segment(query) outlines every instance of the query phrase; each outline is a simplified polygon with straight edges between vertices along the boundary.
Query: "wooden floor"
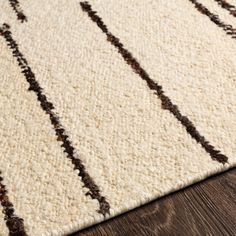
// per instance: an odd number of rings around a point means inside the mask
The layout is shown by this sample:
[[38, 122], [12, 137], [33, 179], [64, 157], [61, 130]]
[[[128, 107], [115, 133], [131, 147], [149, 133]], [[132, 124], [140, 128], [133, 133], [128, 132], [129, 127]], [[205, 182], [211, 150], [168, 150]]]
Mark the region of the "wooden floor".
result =
[[110, 220], [82, 231], [78, 233], [72, 236], [149, 236], [155, 235], [162, 236], [174, 235], [185, 236], [204, 235], [222, 236], [229, 235], [236, 236], [236, 169], [235, 169], [209, 179], [180, 191], [157, 200], [151, 203], [129, 212]]

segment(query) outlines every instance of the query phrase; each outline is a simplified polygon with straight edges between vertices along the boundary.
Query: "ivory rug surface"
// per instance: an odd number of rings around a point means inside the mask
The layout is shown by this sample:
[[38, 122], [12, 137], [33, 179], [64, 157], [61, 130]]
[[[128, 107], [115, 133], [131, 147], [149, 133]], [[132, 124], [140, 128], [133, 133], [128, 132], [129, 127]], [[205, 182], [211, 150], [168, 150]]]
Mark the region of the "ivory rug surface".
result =
[[236, 166], [236, 0], [118, 0], [91, 0], [85, 3], [78, 0], [0, 0], [0, 7], [0, 150], [0, 199], [2, 210], [0, 214], [0, 235], [66, 235], [132, 209], [166, 194], [182, 188], [212, 175]]

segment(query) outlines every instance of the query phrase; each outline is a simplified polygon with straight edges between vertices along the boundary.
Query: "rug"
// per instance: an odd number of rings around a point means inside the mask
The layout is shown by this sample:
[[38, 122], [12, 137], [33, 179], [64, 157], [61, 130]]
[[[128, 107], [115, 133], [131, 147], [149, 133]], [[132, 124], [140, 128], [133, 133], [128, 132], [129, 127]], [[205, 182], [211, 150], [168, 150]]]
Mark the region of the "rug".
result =
[[0, 147], [1, 151], [0, 164], [0, 235], [35, 235], [67, 235], [120, 214], [165, 195], [235, 166], [236, 138], [236, 0], [95, 0], [87, 2], [76, 0], [39, 0], [6, 0], [0, 2], [0, 76], [1, 80], [0, 93]]

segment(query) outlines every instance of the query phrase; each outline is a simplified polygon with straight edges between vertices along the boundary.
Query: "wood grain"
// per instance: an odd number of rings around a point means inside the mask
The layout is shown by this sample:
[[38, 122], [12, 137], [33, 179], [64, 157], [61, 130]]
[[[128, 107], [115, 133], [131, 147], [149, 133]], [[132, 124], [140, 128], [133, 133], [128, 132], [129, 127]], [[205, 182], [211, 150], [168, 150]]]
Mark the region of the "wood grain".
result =
[[232, 170], [211, 178], [182, 190], [169, 195], [120, 216], [84, 230], [70, 236], [143, 236], [162, 235], [166, 236], [171, 235], [187, 236], [204, 235], [212, 235], [217, 236], [229, 235], [236, 236], [236, 169]]

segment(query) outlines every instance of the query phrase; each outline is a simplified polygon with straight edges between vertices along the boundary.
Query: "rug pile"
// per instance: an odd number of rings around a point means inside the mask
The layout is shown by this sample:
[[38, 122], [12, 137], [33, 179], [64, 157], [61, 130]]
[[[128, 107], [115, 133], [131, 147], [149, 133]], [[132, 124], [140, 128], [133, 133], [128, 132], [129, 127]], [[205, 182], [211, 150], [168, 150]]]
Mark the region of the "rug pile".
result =
[[67, 235], [125, 212], [160, 197], [233, 167], [236, 165], [236, 14], [236, 0], [157, 0], [91, 0], [87, 2], [76, 0], [39, 0], [6, 0], [0, 2], [0, 76], [1, 80], [0, 93], [0, 201], [2, 210], [0, 214], [0, 235], [20, 236], [32, 235], [36, 236]]

